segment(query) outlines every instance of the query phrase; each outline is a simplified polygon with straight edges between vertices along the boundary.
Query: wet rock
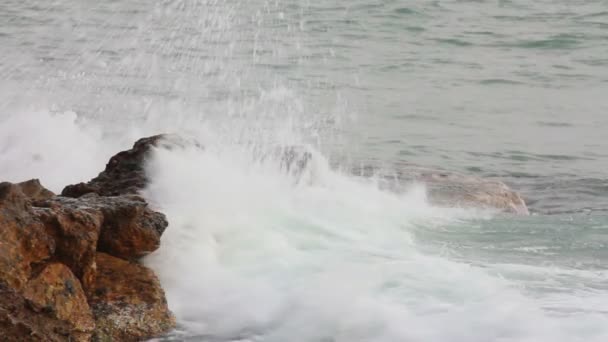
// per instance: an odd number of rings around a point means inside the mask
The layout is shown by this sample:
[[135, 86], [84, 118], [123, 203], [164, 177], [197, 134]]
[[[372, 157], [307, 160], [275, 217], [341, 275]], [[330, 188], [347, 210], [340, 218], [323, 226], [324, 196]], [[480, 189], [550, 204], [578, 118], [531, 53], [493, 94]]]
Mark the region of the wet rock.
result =
[[501, 181], [485, 179], [477, 177], [463, 175], [455, 173], [426, 173], [417, 178], [426, 184], [430, 200], [436, 204], [463, 207], [471, 207], [494, 208], [505, 212], [522, 215], [529, 215], [529, 211], [525, 202], [519, 194], [511, 189]]
[[279, 155], [280, 167], [287, 172], [292, 173], [297, 175], [301, 175], [309, 166], [311, 162], [313, 157], [312, 152], [303, 146], [290, 146], [279, 149], [277, 153]]
[[144, 169], [146, 160], [152, 148], [156, 147], [165, 149], [184, 148], [190, 146], [202, 149], [202, 145], [193, 139], [190, 139], [175, 135], [162, 134], [140, 139], [134, 145], [132, 149], [120, 152], [112, 157], [106, 166], [105, 170], [96, 177], [86, 183], [81, 183], [67, 186], [62, 192], [62, 196], [75, 197], [79, 197], [88, 193], [94, 193], [104, 196], [116, 196], [126, 194], [137, 194], [145, 187], [148, 181]]
[[19, 291], [0, 282], [0, 335], [4, 341], [89, 341], [95, 326], [92, 314], [82, 289], [78, 280], [65, 265], [58, 263], [49, 263]]
[[55, 250], [55, 242], [46, 232], [44, 225], [35, 215], [26, 197], [18, 185], [7, 183], [0, 183], [0, 281], [9, 287], [18, 291], [22, 288], [31, 276], [33, 268], [38, 264], [51, 257]]
[[365, 177], [377, 177], [381, 187], [398, 192], [402, 192], [412, 183], [421, 183], [425, 185], [430, 203], [438, 206], [472, 208], [494, 209], [502, 212], [520, 215], [529, 215], [529, 210], [523, 198], [515, 191], [499, 180], [489, 179], [476, 176], [466, 175], [455, 172], [438, 169], [433, 169], [405, 163], [401, 163], [391, 171], [383, 170], [367, 165], [352, 170], [354, 174]]
[[47, 233], [53, 237], [56, 246], [54, 255], [55, 259], [67, 265], [80, 281], [85, 289], [89, 289], [95, 281], [96, 266], [94, 260], [103, 219], [101, 211], [92, 208], [83, 202], [69, 203], [63, 203], [58, 199], [36, 203], [41, 206], [34, 208], [36, 215], [44, 222]]
[[96, 284], [90, 302], [97, 324], [93, 341], [140, 341], [163, 334], [175, 327], [175, 319], [168, 309], [164, 294], [158, 279], [151, 270], [139, 264], [130, 262], [102, 253], [97, 253], [98, 272]]
[[[164, 214], [151, 210], [143, 198], [135, 195], [130, 195], [103, 197], [96, 194], [89, 194], [79, 198], [59, 197], [35, 203], [39, 206], [38, 212], [51, 227], [55, 227], [59, 239], [68, 243], [80, 240], [84, 251], [85, 241], [89, 241], [93, 244], [86, 244], [86, 255], [88, 260], [93, 258], [95, 249], [88, 248], [95, 245], [97, 250], [118, 257], [126, 259], [136, 259], [142, 257], [155, 250], [160, 246], [160, 238], [168, 224]], [[95, 233], [96, 226], [98, 239], [94, 237]]]
[[95, 327], [93, 317], [80, 283], [67, 266], [59, 263], [50, 263], [37, 276], [29, 282], [23, 293], [27, 304], [32, 311], [40, 313], [39, 317], [49, 319], [38, 323], [36, 327], [44, 331], [46, 337], [58, 334], [58, 341], [70, 340], [77, 341], [88, 341]]
[[297, 182], [310, 180], [309, 178], [314, 160], [314, 156], [312, 150], [303, 145], [289, 145], [285, 146], [280, 146], [270, 149], [254, 149], [252, 154], [262, 162], [270, 162], [277, 165], [282, 172], [292, 175]]
[[92, 317], [79, 281], [65, 265], [49, 261], [54, 259], [57, 248], [57, 243], [53, 236], [49, 235], [44, 223], [38, 216], [19, 184], [0, 183], [0, 335], [3, 341], [66, 341], [70, 339], [76, 341], [85, 340], [92, 330]]
[[105, 252], [112, 255], [126, 259], [134, 259], [142, 257], [159, 248], [161, 235], [168, 225], [165, 215], [151, 210], [143, 199], [137, 196], [103, 197], [90, 196], [87, 200], [102, 212], [104, 218], [98, 245], [98, 251]]
[[402, 165], [397, 172], [398, 181], [417, 182], [425, 184], [430, 202], [437, 205], [449, 207], [470, 207], [492, 209], [496, 209], [503, 212], [527, 216], [529, 212], [525, 202], [521, 196], [501, 181], [441, 170], [431, 169], [413, 165]]
[[140, 341], [166, 332], [175, 326], [175, 321], [167, 306], [165, 296], [158, 280], [152, 271], [136, 263], [137, 259], [157, 249], [160, 244], [160, 238], [168, 224], [164, 214], [153, 211], [142, 197], [136, 195], [146, 184], [144, 166], [147, 155], [153, 147], [164, 148], [202, 147], [194, 141], [164, 135], [140, 139], [131, 150], [119, 153], [110, 160], [105, 171], [91, 181], [66, 188], [65, 193], [71, 196], [56, 196], [42, 186], [37, 179], [17, 184], [0, 183], [0, 341], [89, 341], [93, 338], [102, 341]]

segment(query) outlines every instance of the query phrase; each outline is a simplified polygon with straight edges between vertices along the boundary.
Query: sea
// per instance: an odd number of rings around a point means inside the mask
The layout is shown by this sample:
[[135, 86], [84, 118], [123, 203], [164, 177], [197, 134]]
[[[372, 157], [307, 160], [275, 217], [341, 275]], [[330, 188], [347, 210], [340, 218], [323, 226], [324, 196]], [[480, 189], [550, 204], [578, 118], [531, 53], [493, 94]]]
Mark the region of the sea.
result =
[[[170, 223], [159, 249], [142, 261], [158, 274], [179, 327], [156, 341], [267, 342], [608, 342], [608, 1], [604, 0], [52, 0], [4, 0], [0, 2], [0, 181], [18, 181], [37, 178], [52, 191], [97, 176], [111, 155], [128, 148], [140, 137], [168, 132], [197, 139], [204, 148], [158, 149], [146, 162], [150, 183], [143, 193], [152, 206], [166, 214]], [[394, 177], [387, 188], [385, 179], [413, 165], [502, 181], [523, 196], [532, 214], [523, 217], [486, 209], [432, 204], [424, 183]], [[302, 170], [286, 169], [280, 151], [305, 150], [309, 158]]]

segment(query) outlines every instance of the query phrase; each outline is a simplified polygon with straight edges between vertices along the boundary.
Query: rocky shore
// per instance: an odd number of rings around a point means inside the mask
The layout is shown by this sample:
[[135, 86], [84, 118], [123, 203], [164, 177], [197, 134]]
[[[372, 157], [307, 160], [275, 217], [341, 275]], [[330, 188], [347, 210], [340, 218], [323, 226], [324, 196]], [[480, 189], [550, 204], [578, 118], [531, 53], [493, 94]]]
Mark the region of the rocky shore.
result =
[[160, 237], [168, 224], [164, 215], [151, 209], [138, 193], [145, 185], [144, 160], [151, 147], [167, 141], [158, 136], [139, 140], [132, 149], [115, 155], [100, 174], [89, 182], [67, 186], [58, 197], [35, 180], [14, 184], [0, 182], [0, 340], [5, 341], [139, 341], [164, 334], [175, 326], [175, 320], [168, 308], [164, 293], [156, 276], [151, 270], [140, 264], [137, 260], [160, 247]]
[[[112, 157], [100, 174], [88, 182], [65, 186], [60, 196], [56, 195], [42, 186], [36, 179], [20, 183], [0, 183], [0, 341], [140, 341], [165, 334], [175, 326], [175, 320], [167, 305], [164, 292], [154, 272], [139, 263], [139, 259], [159, 248], [161, 236], [168, 225], [165, 215], [152, 209], [139, 194], [148, 182], [144, 168], [147, 155], [153, 147], [172, 148], [188, 145], [203, 148], [195, 142], [168, 135], [159, 135], [141, 139], [129, 150], [121, 152]], [[431, 199], [440, 204], [493, 207], [508, 212], [519, 214], [528, 214], [525, 202], [518, 194], [499, 182], [423, 169], [411, 169], [407, 177], [427, 183]], [[289, 149], [281, 157], [283, 167], [290, 172], [300, 172], [309, 166], [312, 155]]]

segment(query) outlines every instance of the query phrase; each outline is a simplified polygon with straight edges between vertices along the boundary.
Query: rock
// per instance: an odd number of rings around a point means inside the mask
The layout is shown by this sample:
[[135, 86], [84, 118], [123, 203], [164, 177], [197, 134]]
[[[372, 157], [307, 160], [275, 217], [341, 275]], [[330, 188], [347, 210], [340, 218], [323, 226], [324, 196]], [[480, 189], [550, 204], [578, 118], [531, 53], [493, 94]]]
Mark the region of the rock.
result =
[[[24, 297], [31, 310], [37, 313], [41, 313], [40, 318], [49, 318], [44, 323], [40, 322], [35, 326], [44, 331], [44, 337], [48, 338], [54, 334], [59, 334], [58, 342], [68, 339], [75, 341], [88, 341], [96, 325], [80, 283], [67, 266], [59, 263], [51, 263], [45, 267], [39, 275], [30, 281], [24, 291]], [[32, 314], [32, 318], [37, 317]]]
[[[160, 245], [160, 238], [168, 224], [165, 215], [151, 210], [143, 198], [135, 195], [128, 195], [108, 197], [103, 197], [96, 194], [89, 194], [76, 199], [59, 196], [50, 200], [36, 202], [41, 217], [58, 232], [61, 240], [69, 242], [74, 238], [93, 242], [98, 251], [125, 259], [136, 259], [144, 256], [157, 249]], [[94, 247], [91, 253], [91, 244], [87, 244], [87, 259], [94, 256]], [[96, 224], [98, 228], [98, 239], [94, 238]], [[70, 224], [73, 228], [74, 234], [70, 234]], [[85, 246], [83, 241], [83, 252]]]
[[35, 215], [26, 197], [18, 185], [7, 183], [0, 183], [0, 281], [9, 287], [18, 291], [22, 288], [31, 276], [33, 268], [40, 263], [51, 257], [55, 250], [55, 241], [46, 233], [44, 225]]
[[53, 259], [58, 246], [53, 236], [49, 235], [45, 226], [31, 206], [30, 201], [22, 191], [20, 184], [0, 183], [0, 330], [3, 341], [65, 341], [69, 339], [76, 341], [86, 340], [94, 328], [92, 317], [78, 279], [72, 273], [67, 266], [59, 263], [47, 263]]
[[315, 160], [312, 150], [306, 146], [302, 145], [288, 145], [286, 146], [280, 146], [270, 149], [254, 149], [253, 152], [254, 156], [261, 162], [270, 162], [278, 166], [280, 171], [291, 175], [296, 182], [306, 181], [310, 181], [310, 177]]
[[311, 161], [313, 157], [312, 152], [304, 146], [288, 146], [278, 150], [277, 154], [280, 162], [281, 169], [289, 173], [300, 175], [308, 168]]
[[67, 186], [62, 192], [62, 196], [75, 197], [79, 197], [88, 193], [96, 193], [102, 196], [116, 196], [126, 194], [138, 194], [146, 185], [148, 180], [145, 174], [145, 163], [152, 148], [156, 147], [168, 149], [179, 148], [183, 148], [191, 146], [202, 149], [201, 144], [194, 140], [175, 135], [162, 134], [140, 139], [136, 142], [132, 149], [121, 152], [112, 157], [106, 166], [105, 170], [93, 179], [86, 183], [81, 183]]
[[516, 192], [500, 181], [440, 170], [425, 168], [413, 165], [402, 165], [397, 172], [397, 177], [400, 181], [417, 182], [425, 184], [430, 202], [437, 205], [451, 207], [473, 207], [491, 209], [497, 209], [504, 212], [527, 216], [529, 212], [524, 199]]
[[54, 255], [55, 259], [67, 265], [80, 281], [84, 289], [90, 289], [95, 280], [96, 271], [95, 258], [100, 232], [103, 220], [103, 215], [101, 211], [90, 207], [87, 203], [82, 202], [66, 203], [58, 199], [36, 203], [42, 207], [34, 208], [37, 216], [44, 222], [47, 233], [53, 237], [56, 246]]
[[90, 182], [66, 187], [64, 193], [70, 196], [56, 196], [42, 186], [37, 179], [17, 184], [0, 183], [0, 341], [91, 341], [138, 341], [162, 334], [175, 327], [175, 320], [168, 308], [164, 293], [157, 278], [151, 270], [134, 261], [157, 249], [160, 244], [160, 238], [168, 224], [164, 214], [153, 211], [142, 197], [136, 195], [146, 184], [144, 168], [145, 160], [152, 148], [183, 148], [189, 146], [202, 148], [198, 143], [173, 136], [162, 135], [139, 140], [131, 150], [119, 153], [111, 159], [104, 172]]
[[27, 283], [21, 292], [0, 283], [0, 328], [2, 341], [89, 341], [95, 326], [92, 314], [82, 289], [78, 280], [65, 265], [58, 263], [50, 263], [43, 268], [40, 273]]
[[[159, 248], [161, 235], [168, 225], [165, 215], [151, 210], [143, 199], [137, 196], [123, 196], [119, 197], [98, 197], [96, 207], [102, 211], [104, 218], [97, 251], [105, 252], [112, 255], [126, 259], [134, 259], [142, 257]], [[90, 197], [90, 201], [96, 197]]]
[[168, 309], [164, 294], [158, 279], [151, 270], [139, 264], [133, 263], [102, 253], [97, 253], [98, 272], [96, 284], [90, 302], [97, 324], [93, 341], [138, 341], [161, 335], [175, 327], [175, 319]]
[[369, 166], [353, 169], [353, 173], [365, 177], [377, 176], [381, 187], [399, 192], [404, 191], [406, 185], [413, 183], [421, 183], [426, 186], [429, 202], [435, 205], [449, 207], [496, 209], [502, 212], [520, 215], [529, 215], [529, 211], [523, 198], [516, 192], [500, 181], [476, 176], [465, 175], [455, 172], [437, 169], [432, 169], [410, 164], [399, 164], [394, 171], [390, 172]]
[[38, 179], [33, 179], [27, 181], [16, 184], [27, 198], [35, 201], [38, 200], [42, 200], [49, 199], [55, 196], [55, 194], [41, 185]]
[[519, 194], [511, 189], [505, 183], [495, 180], [490, 180], [477, 177], [463, 175], [455, 173], [425, 173], [418, 179], [426, 184], [430, 200], [436, 204], [463, 207], [472, 207], [493, 208], [506, 212], [521, 215], [529, 215], [529, 211], [525, 202]]

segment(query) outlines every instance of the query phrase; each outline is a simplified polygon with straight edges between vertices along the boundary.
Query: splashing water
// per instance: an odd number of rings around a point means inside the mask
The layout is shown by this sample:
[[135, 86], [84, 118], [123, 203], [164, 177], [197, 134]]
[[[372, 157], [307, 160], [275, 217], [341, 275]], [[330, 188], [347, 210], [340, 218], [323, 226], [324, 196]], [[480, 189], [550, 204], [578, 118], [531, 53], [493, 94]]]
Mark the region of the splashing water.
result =
[[[144, 194], [151, 204], [167, 215], [170, 222], [159, 250], [144, 260], [159, 276], [180, 327], [165, 340], [278, 342], [427, 341], [483, 342], [496, 341], [604, 342], [608, 340], [608, 292], [606, 264], [606, 218], [597, 216], [535, 216], [527, 218], [504, 217], [483, 211], [432, 207], [427, 201], [423, 185], [412, 185], [403, 194], [384, 189], [375, 178], [360, 178], [346, 172], [364, 144], [372, 163], [394, 147], [389, 136], [402, 134], [408, 125], [396, 121], [392, 106], [407, 108], [399, 99], [419, 96], [416, 87], [399, 88], [394, 69], [375, 63], [375, 52], [396, 57], [402, 32], [442, 31], [443, 25], [424, 27], [430, 12], [439, 17], [452, 13], [451, 8], [417, 2], [411, 7], [354, 1], [352, 6], [291, 1], [143, 1], [90, 3], [66, 0], [40, 5], [8, 0], [0, 4], [0, 15], [18, 18], [0, 27], [0, 43], [8, 49], [0, 59], [0, 180], [19, 181], [34, 177], [53, 190], [94, 177], [111, 155], [130, 146], [139, 137], [162, 132], [192, 135], [205, 147], [154, 151], [147, 166], [151, 181]], [[286, 168], [285, 153], [295, 147], [311, 155], [301, 168]], [[422, 158], [438, 165], [451, 160], [432, 156], [446, 152], [432, 144], [421, 146]], [[369, 109], [366, 101], [384, 117], [386, 121], [357, 120]], [[427, 128], [428, 120], [410, 130], [413, 141]], [[377, 71], [363, 83], [354, 69]], [[447, 89], [440, 87], [420, 94], [435, 99]], [[365, 128], [367, 136], [346, 129], [354, 122]], [[467, 42], [443, 39], [439, 43], [462, 48]], [[463, 134], [435, 137], [444, 146], [447, 138], [460, 139]], [[422, 106], [422, 116], [432, 121], [434, 112]], [[405, 14], [413, 24], [397, 26]], [[504, 11], [520, 11], [520, 4]], [[423, 38], [415, 46], [427, 46]], [[373, 107], [380, 100], [385, 106]]]
[[169, 302], [187, 336], [206, 341], [545, 341], [602, 340], [606, 331], [588, 329], [606, 320], [602, 314], [579, 314], [579, 322], [547, 314], [539, 302], [520, 293], [517, 284], [491, 274], [483, 268], [424, 253], [419, 250], [411, 231], [417, 226], [440, 227], [483, 214], [469, 211], [435, 208], [428, 205], [422, 192], [415, 188], [401, 195], [381, 191], [371, 182], [332, 171], [318, 155], [309, 179], [303, 182], [280, 169], [278, 161], [256, 162], [246, 152], [211, 149], [203, 152], [197, 149], [178, 151], [157, 150], [148, 170], [154, 180], [145, 194], [168, 215], [172, 225], [163, 237], [161, 249], [146, 259], [146, 263], [157, 271], [167, 292]]

